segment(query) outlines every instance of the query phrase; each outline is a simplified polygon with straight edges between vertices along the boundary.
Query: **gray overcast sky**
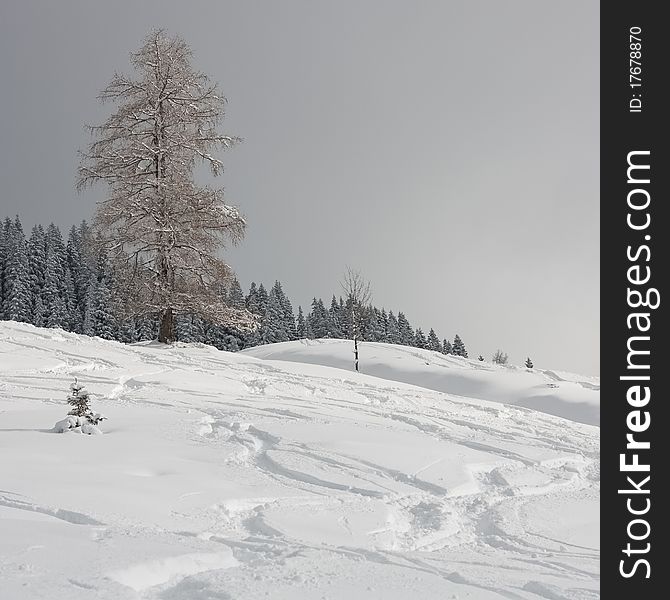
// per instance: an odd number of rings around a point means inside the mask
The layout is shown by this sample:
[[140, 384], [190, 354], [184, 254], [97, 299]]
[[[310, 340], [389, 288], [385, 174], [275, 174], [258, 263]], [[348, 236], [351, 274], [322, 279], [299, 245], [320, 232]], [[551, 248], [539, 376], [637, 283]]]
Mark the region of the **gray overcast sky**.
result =
[[0, 214], [20, 214], [26, 227], [52, 221], [64, 227], [92, 215], [99, 192], [74, 193], [77, 151], [89, 141], [82, 124], [99, 122], [112, 108], [100, 106], [95, 97], [115, 71], [129, 71], [128, 53], [137, 49], [152, 26], [182, 35], [194, 49], [196, 66], [219, 82], [229, 101], [222, 131], [244, 137], [244, 143], [225, 154], [226, 172], [219, 180], [230, 202], [241, 207], [250, 224], [244, 243], [226, 254], [246, 289], [252, 279], [270, 284], [278, 277], [293, 301], [306, 307], [314, 294], [328, 303], [347, 264], [359, 269], [372, 281], [376, 305], [404, 311], [414, 326], [433, 327], [442, 338], [460, 334], [471, 354], [489, 356], [500, 346], [517, 365], [530, 355], [537, 366], [599, 374], [599, 4], [596, 0], [544, 1], [295, 1], [48, 1], [18, 0], [0, 5]]

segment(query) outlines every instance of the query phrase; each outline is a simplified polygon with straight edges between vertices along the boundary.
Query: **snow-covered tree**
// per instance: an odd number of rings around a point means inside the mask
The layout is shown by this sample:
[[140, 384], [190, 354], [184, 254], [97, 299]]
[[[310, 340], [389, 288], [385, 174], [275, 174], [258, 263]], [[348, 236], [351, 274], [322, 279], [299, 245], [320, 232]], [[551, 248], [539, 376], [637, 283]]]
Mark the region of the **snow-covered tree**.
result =
[[265, 313], [269, 299], [269, 295], [263, 283], [259, 284], [256, 296], [256, 300], [259, 312], [261, 315]]
[[484, 357], [480, 354], [478, 357], [479, 362], [480, 361], [484, 361]]
[[315, 339], [315, 336], [313, 332], [309, 318], [305, 318], [305, 335], [306, 339]]
[[146, 314], [136, 318], [137, 338], [138, 341], [148, 341], [155, 340], [157, 336], [158, 324], [156, 316], [151, 314]]
[[197, 163], [205, 163], [216, 176], [224, 166], [214, 151], [232, 146], [238, 138], [221, 134], [217, 129], [226, 100], [207, 76], [192, 67], [190, 47], [178, 36], [170, 37], [160, 29], [149, 35], [141, 48], [131, 56], [136, 74], [131, 76], [116, 74], [100, 95], [101, 100], [117, 103], [117, 108], [103, 124], [90, 128], [96, 139], [83, 155], [79, 171], [79, 189], [100, 182], [108, 183], [108, 195], [98, 206], [95, 224], [103, 236], [112, 260], [119, 270], [117, 286], [129, 312], [133, 314], [155, 313], [160, 316], [159, 341], [170, 342], [175, 338], [174, 320], [175, 314], [194, 313], [219, 323], [233, 322], [242, 327], [253, 327], [253, 321], [247, 312], [230, 308], [222, 302], [215, 287], [231, 275], [231, 269], [217, 256], [227, 240], [237, 243], [244, 235], [245, 223], [237, 208], [226, 204], [221, 190], [195, 184], [194, 171]]
[[502, 365], [506, 365], [508, 361], [508, 355], [501, 350], [499, 348], [494, 354], [492, 358], [492, 362], [496, 364]]
[[454, 353], [453, 352], [452, 344], [445, 338], [442, 343], [442, 348], [441, 352], [446, 355]]
[[360, 272], [347, 268], [341, 285], [346, 297], [346, 303], [348, 311], [349, 321], [351, 325], [350, 336], [354, 343], [354, 360], [355, 370], [359, 372], [359, 355], [358, 344], [361, 337], [363, 325], [364, 310], [369, 304], [371, 297], [370, 283], [364, 279]]
[[312, 334], [312, 338], [316, 339], [328, 337], [328, 314], [323, 302], [321, 299], [313, 298], [311, 311], [307, 318], [307, 322]]
[[388, 316], [388, 322], [385, 340], [387, 343], [394, 344], [401, 344], [401, 339], [399, 325], [398, 320], [392, 311], [389, 311]]
[[424, 333], [420, 327], [418, 327], [415, 332], [414, 341], [413, 346], [423, 349], [427, 348], [427, 341], [426, 337]]
[[530, 357], [527, 357], [527, 358], [524, 364], [525, 364], [526, 368], [531, 369], [534, 367], [533, 363]]
[[398, 325], [399, 332], [400, 344], [410, 346], [414, 344], [414, 332], [409, 322], [405, 316], [403, 312], [399, 312], [397, 317]]
[[245, 298], [245, 305], [248, 310], [253, 313], [257, 315], [263, 314], [259, 307], [258, 297], [258, 291], [257, 286], [255, 282], [251, 282], [250, 287], [249, 293]]
[[282, 326], [289, 341], [297, 339], [296, 326], [295, 318], [292, 305], [289, 299], [284, 292], [280, 282], [276, 280], [273, 288], [278, 299], [282, 310]]
[[31, 294], [32, 323], [37, 326], [43, 326], [45, 323], [45, 309], [42, 295], [45, 283], [46, 275], [46, 238], [44, 228], [40, 225], [35, 225], [32, 229], [28, 244], [28, 260]]
[[182, 342], [191, 343], [202, 343], [205, 339], [205, 328], [203, 320], [198, 315], [192, 314], [183, 314], [178, 316], [177, 315], [175, 328], [176, 330], [176, 339]]
[[138, 331], [136, 321], [134, 317], [129, 317], [122, 320], [119, 328], [118, 339], [122, 342], [128, 344], [136, 342], [139, 340]]
[[333, 295], [331, 301], [331, 305], [328, 310], [327, 321], [327, 337], [339, 339], [344, 337], [343, 327], [342, 326], [343, 316], [341, 312], [340, 306], [334, 294]]
[[388, 314], [383, 307], [379, 313], [378, 321], [379, 323], [379, 337], [378, 341], [382, 342], [386, 342], [387, 338], [389, 325], [389, 321]]
[[0, 224], [0, 319], [4, 318], [3, 311], [3, 307], [5, 295], [4, 288], [4, 273], [6, 265], [7, 255], [7, 234], [6, 229], [8, 229], [7, 220], [6, 220]]
[[87, 297], [85, 315], [83, 323], [83, 333], [90, 336], [96, 336], [110, 340], [116, 339], [116, 333], [117, 323], [111, 306], [112, 300], [112, 295], [106, 279], [92, 282], [89, 286]]
[[385, 334], [385, 330], [382, 319], [381, 311], [377, 308], [370, 305], [363, 310], [362, 339], [375, 342], [383, 341]]
[[79, 431], [84, 434], [102, 434], [102, 431], [96, 426], [107, 417], [92, 411], [89, 404], [90, 398], [88, 391], [75, 379], [74, 383], [70, 387], [70, 393], [67, 400], [69, 404], [72, 408], [65, 419], [56, 423], [53, 429], [58, 432], [65, 432], [69, 430], [74, 430]]
[[282, 295], [280, 286], [275, 285], [271, 290], [269, 296], [265, 314], [261, 328], [261, 343], [265, 344], [289, 341], [289, 337], [285, 327], [284, 312], [282, 305]]
[[118, 339], [118, 323], [113, 304], [112, 290], [113, 286], [109, 266], [104, 249], [101, 249], [99, 255], [95, 273], [94, 273], [88, 286], [83, 327], [83, 333], [90, 336], [96, 336], [109, 340]]
[[[71, 274], [72, 290], [71, 303], [73, 306], [73, 313], [71, 320], [74, 326], [74, 331], [81, 333], [81, 325], [85, 316], [86, 301], [88, 288], [92, 275], [91, 269], [87, 259], [92, 249], [84, 248], [85, 241], [81, 233], [87, 231], [87, 226], [84, 221], [79, 228], [72, 226], [69, 233], [66, 248], [67, 264]], [[79, 329], [75, 326], [79, 324]]]
[[431, 327], [427, 340], [427, 348], [432, 351], [441, 352], [442, 348], [440, 341], [435, 332]]
[[296, 333], [298, 339], [303, 339], [307, 337], [306, 332], [307, 334], [306, 325], [304, 316], [301, 305], [298, 309]]
[[236, 336], [232, 335], [224, 335], [224, 342], [222, 349], [230, 352], [236, 352], [242, 349], [240, 345], [239, 340]]
[[67, 399], [68, 404], [72, 407], [68, 414], [72, 416], [84, 418], [91, 421], [93, 417], [93, 413], [90, 407], [90, 396], [84, 385], [78, 382], [78, 381], [75, 377], [75, 381], [70, 386], [70, 393]]
[[24, 322], [32, 322], [32, 312], [31, 307], [32, 301], [29, 265], [28, 248], [21, 222], [17, 216], [15, 221], [9, 226], [5, 240], [4, 288], [2, 313], [5, 319]]
[[12, 227], [12, 223], [8, 216], [6, 217], [0, 226], [0, 318], [4, 318], [4, 314], [3, 314], [6, 291], [5, 279], [11, 231]]
[[243, 292], [238, 280], [235, 276], [231, 282], [228, 292], [227, 299], [227, 304], [233, 308], [237, 309], [241, 309], [245, 308], [245, 300]]
[[43, 325], [47, 327], [58, 327], [66, 329], [69, 323], [68, 309], [70, 302], [68, 295], [68, 287], [66, 283], [69, 272], [67, 268], [65, 248], [60, 231], [55, 225], [50, 224], [46, 232], [46, 258], [45, 279], [42, 294], [42, 301], [44, 306], [45, 316]]
[[465, 346], [463, 342], [458, 334], [456, 334], [453, 341], [451, 354], [467, 358], [468, 354]]

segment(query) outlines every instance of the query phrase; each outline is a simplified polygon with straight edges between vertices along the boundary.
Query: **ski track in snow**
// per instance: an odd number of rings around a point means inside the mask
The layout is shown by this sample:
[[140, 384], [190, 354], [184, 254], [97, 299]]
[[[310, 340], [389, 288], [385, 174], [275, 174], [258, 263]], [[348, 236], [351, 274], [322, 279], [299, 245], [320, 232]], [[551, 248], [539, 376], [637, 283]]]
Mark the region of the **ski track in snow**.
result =
[[[37, 540], [57, 525], [66, 531], [65, 542], [85, 558], [76, 564], [63, 563], [59, 570], [26, 567], [17, 557], [0, 568], [0, 584], [12, 583], [16, 598], [99, 598], [185, 600], [269, 598], [405, 598], [419, 593], [428, 598], [592, 599], [598, 597], [597, 507], [599, 490], [599, 429], [518, 407], [459, 397], [325, 367], [272, 364], [241, 354], [233, 355], [198, 346], [177, 345], [171, 349], [149, 344], [129, 346], [11, 323], [0, 323], [0, 448], [29, 453], [16, 469], [0, 460], [0, 490], [0, 525], [29, 512], [48, 520], [31, 522]], [[92, 391], [93, 406], [108, 415], [104, 436], [45, 435], [54, 415], [64, 414], [66, 389], [75, 375]], [[81, 440], [100, 464], [99, 481], [113, 480], [115, 501], [79, 483], [76, 467], [68, 468], [66, 458]], [[9, 553], [38, 557], [47, 550], [30, 550], [13, 538], [6, 544], [0, 539], [0, 558]], [[75, 490], [60, 489], [57, 469]], [[91, 476], [85, 458], [78, 459], [85, 477]], [[5, 426], [6, 416], [16, 413], [17, 425]], [[564, 381], [557, 373], [542, 371], [551, 380]], [[153, 457], [151, 445], [162, 444]], [[580, 515], [586, 505], [594, 514]]]

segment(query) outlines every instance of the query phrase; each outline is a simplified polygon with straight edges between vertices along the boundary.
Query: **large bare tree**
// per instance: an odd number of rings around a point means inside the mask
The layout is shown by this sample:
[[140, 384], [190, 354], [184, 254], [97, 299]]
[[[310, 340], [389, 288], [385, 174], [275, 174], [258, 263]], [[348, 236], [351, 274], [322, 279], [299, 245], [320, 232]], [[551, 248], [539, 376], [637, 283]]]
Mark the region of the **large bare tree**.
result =
[[194, 169], [198, 163], [205, 163], [216, 176], [223, 170], [223, 164], [214, 152], [233, 146], [239, 138], [221, 134], [217, 128], [224, 113], [225, 98], [207, 76], [195, 70], [191, 63], [192, 51], [182, 38], [157, 30], [149, 35], [140, 49], [130, 57], [136, 72], [130, 76], [117, 73], [98, 98], [116, 103], [116, 111], [101, 125], [89, 127], [95, 139], [82, 155], [78, 184], [79, 189], [101, 181], [107, 184], [108, 196], [98, 204], [95, 222], [111, 258], [119, 269], [125, 307], [132, 314], [155, 313], [160, 316], [159, 341], [170, 343], [174, 338], [174, 316], [181, 313], [194, 313], [218, 323], [231, 323], [244, 327], [253, 326], [249, 313], [223, 305], [217, 291], [232, 271], [218, 256], [227, 241], [236, 243], [244, 236], [245, 222], [238, 209], [225, 203], [222, 190], [195, 184]]
[[370, 303], [371, 297], [371, 290], [370, 283], [366, 281], [360, 272], [347, 267], [341, 285], [347, 299], [346, 304], [350, 314], [349, 315], [351, 328], [350, 331], [354, 344], [354, 358], [355, 370], [359, 372], [359, 355], [358, 344], [360, 337], [364, 312], [365, 307]]

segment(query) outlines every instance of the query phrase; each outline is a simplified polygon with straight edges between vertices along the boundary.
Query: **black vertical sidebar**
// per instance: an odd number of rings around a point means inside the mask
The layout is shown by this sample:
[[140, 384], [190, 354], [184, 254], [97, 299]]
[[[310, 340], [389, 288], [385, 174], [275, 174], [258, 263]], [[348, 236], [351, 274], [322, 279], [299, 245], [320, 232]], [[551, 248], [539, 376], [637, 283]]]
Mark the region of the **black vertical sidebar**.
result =
[[668, 415], [670, 372], [667, 349], [670, 337], [665, 316], [670, 299], [668, 288], [670, 222], [667, 207], [670, 202], [669, 114], [670, 108], [670, 30], [661, 13], [661, 2], [601, 2], [601, 430], [601, 597], [605, 600], [624, 598], [659, 598], [667, 596], [668, 513], [670, 509], [666, 466], [670, 461], [670, 419]]

